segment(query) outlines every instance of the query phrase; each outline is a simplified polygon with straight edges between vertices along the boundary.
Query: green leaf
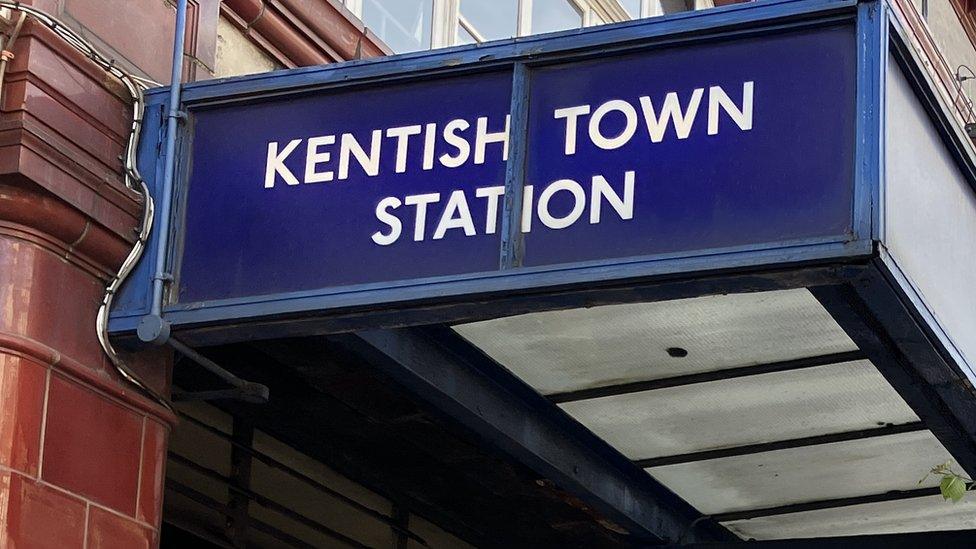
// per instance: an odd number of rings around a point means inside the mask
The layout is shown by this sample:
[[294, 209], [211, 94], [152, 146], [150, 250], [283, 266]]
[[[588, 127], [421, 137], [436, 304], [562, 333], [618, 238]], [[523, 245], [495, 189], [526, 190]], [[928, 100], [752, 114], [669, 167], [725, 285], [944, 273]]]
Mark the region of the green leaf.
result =
[[964, 480], [958, 476], [954, 475], [945, 475], [940, 483], [940, 491], [945, 500], [952, 500], [954, 503], [960, 501], [964, 496], [966, 489], [966, 485]]

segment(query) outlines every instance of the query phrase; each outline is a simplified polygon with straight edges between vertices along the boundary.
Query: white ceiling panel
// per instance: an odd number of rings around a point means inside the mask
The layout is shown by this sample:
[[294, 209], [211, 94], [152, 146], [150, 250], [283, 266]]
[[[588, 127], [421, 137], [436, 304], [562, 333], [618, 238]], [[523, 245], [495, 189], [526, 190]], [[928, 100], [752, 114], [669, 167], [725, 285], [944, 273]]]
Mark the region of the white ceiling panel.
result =
[[565, 403], [560, 405], [569, 414], [631, 459], [646, 458], [868, 428], [881, 424], [917, 421], [917, 417], [881, 376], [868, 360], [711, 382]]
[[766, 517], [723, 523], [731, 530], [746, 539], [777, 539], [843, 536], [927, 531], [976, 529], [976, 499], [970, 497], [959, 503], [944, 502], [940, 495], [904, 500], [860, 505]]
[[[648, 470], [654, 477], [703, 513], [710, 514], [772, 507], [796, 503], [883, 493], [894, 490], [916, 489], [918, 481], [934, 466], [952, 459], [950, 454], [929, 431], [920, 431], [895, 435], [682, 464], [654, 468]], [[939, 479], [931, 476], [922, 486], [938, 486]]]
[[[709, 296], [661, 302], [603, 306], [590, 308], [534, 313], [455, 326], [461, 335], [544, 394], [637, 381], [856, 350], [856, 346], [806, 288], [768, 292]], [[688, 350], [687, 356], [679, 358], [669, 356], [667, 349], [672, 347]]]

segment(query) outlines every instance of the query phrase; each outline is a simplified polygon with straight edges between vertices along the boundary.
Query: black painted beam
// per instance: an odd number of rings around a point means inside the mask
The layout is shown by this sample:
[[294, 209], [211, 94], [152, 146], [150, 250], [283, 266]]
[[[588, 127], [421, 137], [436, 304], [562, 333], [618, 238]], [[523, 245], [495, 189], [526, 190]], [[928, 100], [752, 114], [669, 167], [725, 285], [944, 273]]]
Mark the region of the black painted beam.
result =
[[899, 491], [891, 491], [878, 494], [821, 500], [763, 508], [745, 510], [711, 515], [714, 520], [721, 522], [733, 521], [819, 510], [853, 506], [864, 504], [903, 500], [930, 496], [940, 494], [940, 489], [936, 486], [916, 489]]
[[[209, 511], [217, 512], [230, 520], [234, 513], [227, 505], [209, 496], [171, 478], [166, 478], [165, 483], [165, 489], [180, 495], [196, 503]], [[232, 548], [230, 544], [220, 540], [211, 538], [212, 534], [191, 524], [178, 520], [172, 527], [183, 529], [193, 537], [200, 536], [196, 539], [190, 539], [175, 541], [167, 540], [167, 522], [172, 519], [167, 516], [162, 525], [162, 546], [195, 547], [201, 542], [209, 542], [214, 547], [223, 547]], [[249, 525], [253, 530], [262, 532], [281, 542], [299, 549], [309, 549], [313, 547], [301, 540], [260, 520], [251, 518]]]
[[976, 394], [968, 380], [921, 318], [880, 260], [875, 260], [874, 265], [854, 284], [816, 287], [810, 289], [813, 294], [862, 350], [866, 353], [882, 375], [914, 411], [969, 475], [976, 475]]
[[675, 540], [700, 541], [735, 540], [734, 535], [699, 513], [600, 439], [582, 427], [545, 398], [447, 328], [375, 330], [358, 332], [354, 335], [334, 336], [333, 341], [365, 359], [426, 403], [486, 439], [489, 443], [552, 481], [561, 488], [573, 493], [608, 519], [624, 527], [633, 535], [650, 543], [664, 543]]
[[[260, 430], [326, 464], [347, 478], [427, 519], [471, 545], [486, 548], [581, 546], [594, 549], [628, 547], [640, 541], [602, 526], [598, 514], [550, 483], [539, 483], [540, 474], [490, 446], [476, 434], [437, 412], [371, 365], [324, 338], [306, 338], [205, 349], [209, 357], [235, 367], [235, 373], [269, 386], [275, 397], [261, 407], [229, 400], [218, 404], [226, 412], [249, 419]], [[180, 387], [199, 388], [212, 381], [199, 369], [176, 369]]]
[[859, 360], [866, 358], [860, 351], [850, 351], [792, 360], [711, 371], [651, 380], [641, 381], [551, 394], [547, 397], [555, 403], [561, 403], [634, 393], [744, 377], [810, 368]]
[[797, 438], [718, 449], [636, 460], [635, 462], [639, 467], [647, 468], [747, 455], [786, 449], [805, 447], [900, 434], [926, 430], [926, 426], [920, 421], [895, 425], [891, 424], [881, 427]]
[[[178, 416], [181, 423], [191, 424], [215, 437], [219, 438], [231, 445], [232, 456], [236, 453], [249, 459], [258, 461], [270, 468], [285, 474], [357, 511], [389, 526], [398, 537], [410, 538], [422, 545], [427, 545], [426, 541], [410, 531], [394, 519], [346, 495], [254, 448], [252, 443], [245, 444], [235, 436], [226, 433], [185, 413], [178, 411]], [[236, 430], [239, 423], [246, 419], [239, 416], [234, 416], [234, 425]], [[231, 495], [239, 494], [232, 490]], [[236, 485], [247, 489], [251, 487]], [[253, 426], [247, 421], [253, 432]]]
[[797, 539], [691, 544], [669, 547], [673, 549], [681, 548], [686, 549], [848, 549], [854, 547], [861, 549], [916, 549], [924, 547], [976, 547], [976, 530], [907, 533]]
[[[350, 537], [345, 535], [314, 519], [300, 513], [267, 497], [249, 489], [238, 487], [233, 480], [190, 459], [170, 451], [167, 456], [168, 461], [189, 469], [226, 487], [231, 497], [236, 495], [255, 503], [271, 512], [291, 520], [311, 530], [328, 537], [341, 545], [361, 549], [370, 549], [365, 545]], [[231, 506], [227, 506], [228, 513], [227, 517], [230, 521], [238, 514], [238, 510]]]
[[[809, 264], [759, 268], [739, 269], [728, 272], [696, 272], [693, 277], [656, 277], [616, 284], [598, 284], [551, 289], [544, 291], [507, 291], [430, 300], [420, 305], [415, 302], [391, 303], [383, 307], [361, 308], [334, 311], [327, 316], [287, 315], [251, 320], [244, 324], [185, 326], [179, 328], [179, 339], [190, 346], [211, 346], [244, 340], [253, 341], [350, 332], [363, 329], [398, 328], [421, 325], [465, 323], [521, 314], [626, 303], [663, 301], [729, 293], [773, 291], [834, 283], [850, 274], [846, 271], [859, 268], [814, 262]], [[120, 342], [132, 346], [134, 334], [119, 334]]]

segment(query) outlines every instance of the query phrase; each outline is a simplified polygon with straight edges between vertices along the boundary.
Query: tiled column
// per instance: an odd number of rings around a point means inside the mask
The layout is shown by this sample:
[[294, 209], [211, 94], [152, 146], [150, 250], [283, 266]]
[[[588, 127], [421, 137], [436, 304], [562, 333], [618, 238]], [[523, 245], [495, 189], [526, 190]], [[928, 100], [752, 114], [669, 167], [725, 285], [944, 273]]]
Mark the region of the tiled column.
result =
[[[131, 99], [119, 83], [49, 30], [28, 20], [12, 49], [15, 55], [3, 78], [0, 111], [0, 549], [155, 548], [158, 539], [167, 435], [176, 418], [120, 378], [102, 353], [95, 334], [95, 317], [105, 284], [131, 248], [143, 209], [138, 196], [123, 185], [121, 159], [131, 122]], [[45, 11], [82, 34], [123, 67], [162, 82], [168, 77], [175, 20], [174, 3], [155, 0], [32, 0], [26, 3]], [[212, 69], [220, 0], [191, 0], [187, 34], [188, 78], [193, 79], [197, 65]], [[129, 358], [131, 364], [155, 390], [166, 393], [172, 354], [159, 350]]]
[[[120, 381], [103, 356], [95, 337], [95, 316], [105, 274], [92, 259], [106, 235], [68, 207], [41, 193], [5, 183], [0, 177], [0, 548], [152, 548], [157, 544], [167, 434], [173, 419], [165, 410]], [[158, 386], [164, 384], [168, 361], [157, 356], [137, 366]]]
[[[0, 108], [0, 549], [78, 549], [156, 547], [158, 540], [167, 435], [176, 418], [119, 377], [99, 347], [95, 331], [96, 312], [106, 283], [131, 248], [142, 210], [139, 196], [123, 186], [121, 159], [131, 121], [130, 99], [121, 85], [49, 30], [28, 20], [12, 49], [15, 56], [5, 71]], [[85, 36], [124, 67], [160, 80], [168, 77], [175, 16], [172, 3], [149, 0], [33, 0], [28, 3], [53, 15]], [[199, 49], [214, 44], [219, 0], [192, 0], [188, 52], [202, 59]], [[171, 352], [129, 357], [132, 366], [158, 391], [167, 391]]]

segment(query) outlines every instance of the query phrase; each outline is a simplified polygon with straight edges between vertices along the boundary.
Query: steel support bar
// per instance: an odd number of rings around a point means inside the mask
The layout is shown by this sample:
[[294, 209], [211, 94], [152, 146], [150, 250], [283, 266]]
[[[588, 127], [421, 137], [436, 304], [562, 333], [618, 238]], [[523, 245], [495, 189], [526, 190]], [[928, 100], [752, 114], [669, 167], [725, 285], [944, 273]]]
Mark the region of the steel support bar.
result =
[[[210, 510], [229, 518], [233, 514], [227, 505], [209, 496], [175, 480], [167, 478], [165, 482], [165, 488], [190, 500]], [[307, 549], [313, 547], [307, 543], [262, 521], [252, 518], [250, 524], [251, 528], [271, 536], [272, 538], [289, 546], [301, 549]], [[210, 538], [209, 532], [200, 532], [194, 526], [185, 528], [195, 536], [208, 535], [206, 541], [217, 546], [232, 549], [232, 546], [222, 541]], [[181, 529], [188, 525], [175, 524]]]
[[671, 377], [584, 389], [548, 395], [549, 399], [556, 403], [561, 403], [634, 393], [731, 379], [831, 365], [866, 359], [865, 355], [859, 351], [851, 351], [771, 363], [767, 363]]
[[562, 489], [572, 492], [605, 517], [625, 528], [638, 539], [653, 543], [667, 542], [732, 540], [734, 536], [711, 520], [701, 519], [700, 513], [661, 485], [604, 442], [581, 427], [554, 405], [482, 353], [457, 337], [447, 328], [361, 331], [354, 335], [336, 336], [332, 340], [362, 357], [440, 413], [470, 429], [495, 447], [551, 480]]
[[225, 441], [231, 445], [232, 449], [248, 456], [311, 487], [320, 492], [324, 493], [359, 512], [387, 525], [400, 537], [411, 539], [424, 546], [429, 545], [425, 540], [400, 524], [394, 519], [308, 476], [262, 452], [256, 450], [250, 445], [241, 444], [230, 435], [208, 424], [182, 412], [177, 412], [181, 422], [189, 423]]
[[[167, 460], [192, 470], [227, 487], [229, 494], [245, 498], [268, 510], [298, 523], [341, 544], [360, 549], [369, 549], [367, 546], [352, 538], [341, 533], [318, 521], [291, 509], [251, 490], [236, 486], [230, 479], [187, 458], [169, 451]], [[237, 515], [237, 511], [231, 506], [226, 506], [226, 516], [232, 521]]]
[[853, 547], [860, 549], [916, 549], [922, 547], [971, 547], [976, 545], [976, 530], [960, 530], [956, 531], [869, 535], [801, 539], [716, 543], [707, 543], [673, 546], [669, 549], [684, 548], [682, 549], [847, 549]]
[[175, 338], [171, 337], [165, 342], [180, 353], [230, 385], [231, 389], [183, 393], [173, 393], [174, 400], [188, 401], [195, 400], [234, 399], [255, 403], [266, 403], [269, 397], [269, 390], [267, 386], [241, 379], [190, 347]]
[[636, 465], [647, 468], [686, 463], [755, 454], [780, 450], [859, 440], [922, 431], [927, 429], [921, 421], [895, 425], [887, 425], [882, 427], [783, 440], [696, 452], [635, 460]]
[[901, 290], [891, 281], [885, 265], [875, 260], [875, 268], [865, 272], [865, 276], [856, 284], [810, 288], [812, 292], [860, 348], [871, 358], [872, 363], [953, 456], [961, 468], [971, 475], [976, 474], [976, 397], [968, 381], [928, 329]]
[[765, 508], [751, 509], [711, 515], [713, 519], [720, 522], [726, 522], [797, 513], [875, 503], [927, 497], [940, 494], [940, 487], [928, 487], [901, 491], [891, 491], [883, 493], [797, 503]]

